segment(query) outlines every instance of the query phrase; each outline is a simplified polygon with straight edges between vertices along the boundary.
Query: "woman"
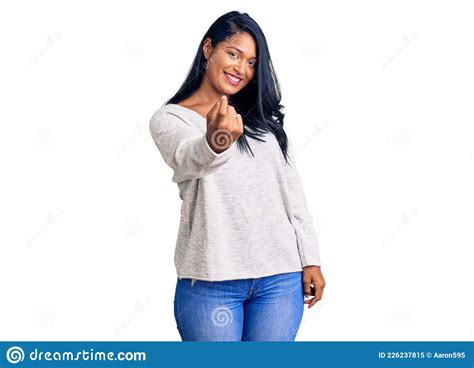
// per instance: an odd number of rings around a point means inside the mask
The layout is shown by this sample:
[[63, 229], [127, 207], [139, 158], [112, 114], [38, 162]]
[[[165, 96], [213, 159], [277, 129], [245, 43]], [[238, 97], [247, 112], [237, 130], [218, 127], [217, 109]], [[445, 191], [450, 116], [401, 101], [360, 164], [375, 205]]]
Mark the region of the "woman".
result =
[[300, 325], [305, 303], [309, 308], [321, 299], [325, 283], [321, 270], [318, 244], [295, 163], [292, 143], [283, 129], [284, 115], [281, 111], [279, 86], [272, 64], [265, 36], [256, 22], [248, 14], [232, 11], [218, 18], [204, 35], [187, 78], [175, 95], [153, 114], [150, 123], [151, 134], [164, 160], [174, 171], [172, 181], [177, 183], [182, 201], [180, 224], [174, 258], [178, 276], [174, 304], [174, 311], [178, 330], [183, 341], [293, 341]]

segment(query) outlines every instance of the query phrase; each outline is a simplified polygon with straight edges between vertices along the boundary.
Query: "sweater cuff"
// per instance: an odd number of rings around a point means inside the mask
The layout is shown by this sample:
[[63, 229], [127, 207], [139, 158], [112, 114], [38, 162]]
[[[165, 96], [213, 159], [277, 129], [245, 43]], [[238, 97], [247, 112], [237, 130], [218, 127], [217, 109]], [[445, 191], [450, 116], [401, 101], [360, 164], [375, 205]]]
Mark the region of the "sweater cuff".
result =
[[309, 266], [321, 266], [321, 263], [319, 258], [314, 258], [316, 259], [310, 260], [310, 259], [303, 262], [301, 267], [303, 268]]
[[321, 259], [319, 249], [319, 242], [313, 226], [311, 221], [311, 226], [308, 225], [299, 227], [300, 223], [296, 226], [298, 227], [297, 236], [298, 247], [301, 263], [302, 268], [308, 266], [321, 266]]
[[321, 262], [318, 244], [317, 246], [317, 243], [309, 247], [310, 246], [302, 247], [301, 246], [300, 252], [300, 256], [301, 264], [302, 268], [308, 266], [321, 266]]

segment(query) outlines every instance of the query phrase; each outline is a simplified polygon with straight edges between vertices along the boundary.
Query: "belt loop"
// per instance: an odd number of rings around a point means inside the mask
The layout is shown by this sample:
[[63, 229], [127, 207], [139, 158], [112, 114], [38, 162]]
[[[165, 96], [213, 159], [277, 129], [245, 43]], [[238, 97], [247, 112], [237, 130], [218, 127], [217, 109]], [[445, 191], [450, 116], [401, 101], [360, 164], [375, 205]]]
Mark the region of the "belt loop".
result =
[[191, 286], [193, 286], [196, 281], [196, 279], [191, 279]]

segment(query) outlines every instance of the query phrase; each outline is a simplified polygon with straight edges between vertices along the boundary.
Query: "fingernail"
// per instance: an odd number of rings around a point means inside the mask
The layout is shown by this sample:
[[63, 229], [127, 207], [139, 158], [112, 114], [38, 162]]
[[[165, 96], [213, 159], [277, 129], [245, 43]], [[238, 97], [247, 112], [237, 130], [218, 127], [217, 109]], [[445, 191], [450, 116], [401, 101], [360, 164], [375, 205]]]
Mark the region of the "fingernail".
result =
[[223, 96], [220, 98], [225, 99], [227, 98], [226, 95], [221, 95]]

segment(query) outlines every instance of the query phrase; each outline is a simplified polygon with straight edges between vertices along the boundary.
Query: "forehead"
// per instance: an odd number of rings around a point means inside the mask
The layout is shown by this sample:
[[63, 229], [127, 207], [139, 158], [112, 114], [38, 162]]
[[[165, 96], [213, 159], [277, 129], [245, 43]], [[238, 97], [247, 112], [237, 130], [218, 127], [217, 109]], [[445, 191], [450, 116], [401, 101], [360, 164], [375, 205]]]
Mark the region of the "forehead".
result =
[[243, 56], [250, 58], [256, 58], [256, 47], [255, 42], [252, 36], [245, 32], [240, 32], [229, 37], [223, 42], [223, 46], [225, 49], [229, 49], [233, 48], [238, 50], [238, 51], [242, 52]]

